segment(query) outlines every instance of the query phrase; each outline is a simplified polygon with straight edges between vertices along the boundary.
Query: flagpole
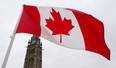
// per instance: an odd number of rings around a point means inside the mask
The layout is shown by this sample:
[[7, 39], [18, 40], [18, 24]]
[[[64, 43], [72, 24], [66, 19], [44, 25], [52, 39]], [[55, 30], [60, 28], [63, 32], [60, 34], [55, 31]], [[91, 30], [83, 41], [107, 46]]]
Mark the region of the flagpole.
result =
[[15, 37], [16, 30], [18, 26], [19, 22], [18, 22], [15, 27], [14, 31], [11, 37], [10, 36], [11, 40], [8, 47], [4, 60], [1, 68], [6, 68], [6, 65], [10, 54], [11, 50]]
[[16, 25], [12, 35], [10, 38], [11, 38], [11, 40], [8, 47], [5, 57], [2, 64], [1, 68], [6, 68], [6, 65], [10, 54], [11, 50], [15, 37], [16, 31], [18, 27], [21, 16], [21, 15], [23, 11], [23, 9], [20, 11], [22, 11], [20, 15]]
[[11, 36], [11, 40], [6, 53], [3, 63], [1, 68], [6, 68], [6, 65], [10, 54], [13, 43], [13, 42], [15, 38], [15, 34], [14, 34]]

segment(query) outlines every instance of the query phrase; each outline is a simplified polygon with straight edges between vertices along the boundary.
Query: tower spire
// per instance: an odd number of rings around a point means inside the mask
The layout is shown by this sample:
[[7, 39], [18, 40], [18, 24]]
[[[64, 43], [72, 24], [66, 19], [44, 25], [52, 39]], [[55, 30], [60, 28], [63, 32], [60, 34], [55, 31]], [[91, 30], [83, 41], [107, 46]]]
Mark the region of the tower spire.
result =
[[24, 68], [42, 68], [42, 44], [39, 37], [34, 35], [30, 38], [32, 39], [28, 41], [28, 45], [26, 55], [25, 57]]

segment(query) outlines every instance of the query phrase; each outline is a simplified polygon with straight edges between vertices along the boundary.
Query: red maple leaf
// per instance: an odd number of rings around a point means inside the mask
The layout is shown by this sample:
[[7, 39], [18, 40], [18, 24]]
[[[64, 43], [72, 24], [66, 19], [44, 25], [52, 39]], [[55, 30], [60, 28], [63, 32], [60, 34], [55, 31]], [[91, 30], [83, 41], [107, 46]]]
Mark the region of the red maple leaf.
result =
[[64, 17], [63, 21], [62, 19], [59, 12], [56, 12], [52, 7], [52, 12], [50, 12], [53, 17], [54, 20], [50, 19], [52, 18], [46, 19], [47, 24], [46, 27], [48, 28], [53, 32], [52, 35], [56, 35], [60, 34], [60, 43], [62, 43], [62, 34], [70, 36], [68, 35], [70, 35], [69, 32], [74, 26], [72, 25], [71, 20], [72, 19], [67, 19]]

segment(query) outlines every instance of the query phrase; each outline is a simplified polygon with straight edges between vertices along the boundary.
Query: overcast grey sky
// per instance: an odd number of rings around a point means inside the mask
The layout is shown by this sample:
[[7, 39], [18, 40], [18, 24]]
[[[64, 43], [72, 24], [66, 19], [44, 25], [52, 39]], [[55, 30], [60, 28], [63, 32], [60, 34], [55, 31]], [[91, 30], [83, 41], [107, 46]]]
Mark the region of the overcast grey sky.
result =
[[[43, 44], [43, 61], [43, 68], [116, 68], [116, 18], [116, 1], [114, 0], [69, 0], [71, 1], [65, 0], [0, 0], [0, 67], [1, 67], [6, 51], [10, 41], [10, 37], [18, 20], [21, 13], [23, 3], [24, 4], [34, 5], [41, 6], [49, 6], [56, 7], [71, 8], [75, 9], [91, 14], [95, 17], [103, 22], [105, 27], [105, 39], [107, 44], [111, 51], [111, 61], [110, 61], [98, 54], [91, 52], [80, 50], [76, 50], [70, 49], [56, 45], [44, 39], [41, 39]], [[30, 34], [17, 34], [13, 45], [9, 59], [6, 68], [23, 68], [25, 56], [27, 43], [31, 36]]]

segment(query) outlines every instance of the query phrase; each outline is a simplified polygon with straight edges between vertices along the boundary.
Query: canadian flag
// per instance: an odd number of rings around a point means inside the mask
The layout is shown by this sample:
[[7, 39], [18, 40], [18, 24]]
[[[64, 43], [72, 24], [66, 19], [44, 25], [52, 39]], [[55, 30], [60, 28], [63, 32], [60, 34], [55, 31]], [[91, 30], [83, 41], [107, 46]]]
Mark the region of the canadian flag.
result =
[[62, 46], [74, 49], [80, 49], [94, 52], [100, 54], [109, 60], [110, 60], [110, 51], [106, 44], [104, 40], [104, 30], [103, 23], [92, 16], [92, 15], [72, 9], [64, 8], [41, 7], [25, 5], [22, 7], [24, 7], [23, 10], [22, 15], [19, 22], [18, 26], [16, 30], [16, 33], [27, 33], [34, 34], [34, 35], [42, 37], [52, 42]]

